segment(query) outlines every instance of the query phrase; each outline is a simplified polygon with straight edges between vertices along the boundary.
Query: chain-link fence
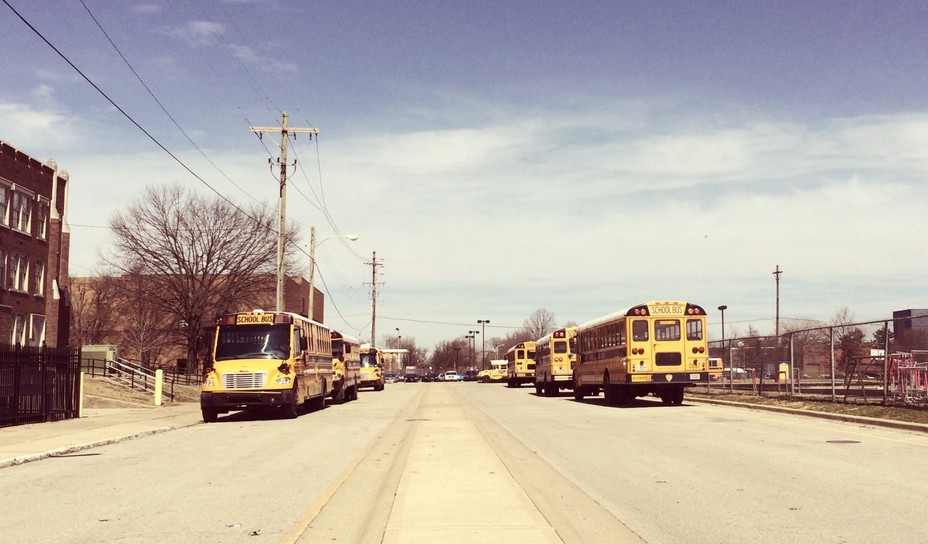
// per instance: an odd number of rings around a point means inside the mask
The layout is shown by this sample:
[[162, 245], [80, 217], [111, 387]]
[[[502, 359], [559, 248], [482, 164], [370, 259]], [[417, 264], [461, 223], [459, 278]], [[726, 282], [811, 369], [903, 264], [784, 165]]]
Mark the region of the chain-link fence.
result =
[[780, 336], [752, 336], [710, 341], [710, 356], [722, 359], [723, 372], [706, 383], [706, 391], [767, 395], [772, 394], [842, 402], [871, 403], [928, 407], [928, 314], [867, 322], [840, 324], [784, 331]]

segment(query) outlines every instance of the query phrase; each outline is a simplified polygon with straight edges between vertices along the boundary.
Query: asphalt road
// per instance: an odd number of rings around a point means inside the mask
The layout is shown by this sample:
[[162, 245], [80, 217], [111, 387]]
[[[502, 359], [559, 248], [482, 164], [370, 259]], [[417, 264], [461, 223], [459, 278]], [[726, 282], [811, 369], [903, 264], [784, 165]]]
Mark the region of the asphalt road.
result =
[[629, 407], [606, 407], [600, 397], [577, 402], [568, 397], [536, 397], [533, 389], [467, 382], [392, 384], [383, 392], [362, 392], [360, 400], [287, 420], [257, 418], [243, 413], [222, 417], [218, 421], [0, 470], [2, 542], [442, 542], [523, 542], [508, 535], [520, 528], [539, 542], [741, 543], [927, 541], [928, 527], [920, 517], [928, 508], [924, 484], [928, 479], [928, 436], [918, 433], [685, 401], [683, 406], [662, 406], [659, 401], [641, 400]]

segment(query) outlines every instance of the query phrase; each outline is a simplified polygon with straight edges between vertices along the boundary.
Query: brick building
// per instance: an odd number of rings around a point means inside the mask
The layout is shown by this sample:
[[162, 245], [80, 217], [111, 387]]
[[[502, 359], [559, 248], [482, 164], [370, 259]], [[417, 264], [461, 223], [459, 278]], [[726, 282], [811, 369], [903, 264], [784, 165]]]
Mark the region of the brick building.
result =
[[[72, 340], [78, 345], [97, 344], [117, 345], [120, 357], [148, 366], [161, 367], [172, 367], [177, 360], [187, 357], [186, 333], [179, 326], [176, 316], [162, 314], [156, 310], [149, 312], [139, 311], [136, 303], [131, 298], [107, 296], [114, 288], [123, 292], [132, 291], [131, 279], [125, 276], [113, 278], [101, 284], [101, 277], [75, 277], [71, 279], [72, 307]], [[284, 310], [308, 316], [309, 282], [303, 277], [286, 277], [285, 282]], [[276, 303], [276, 277], [268, 275], [265, 284], [267, 288], [254, 296], [237, 300], [233, 306], [223, 309], [232, 312], [250, 311], [257, 308], [274, 311]], [[324, 322], [324, 294], [314, 287], [315, 297], [314, 312], [316, 321]], [[205, 328], [216, 324], [210, 317], [202, 324]]]
[[920, 350], [928, 349], [928, 309], [907, 309], [893, 312], [893, 334], [896, 345], [903, 351]]
[[45, 164], [0, 140], [0, 344], [32, 346], [67, 347], [69, 342], [70, 314], [68, 264], [70, 235], [66, 215], [68, 174], [50, 158]]

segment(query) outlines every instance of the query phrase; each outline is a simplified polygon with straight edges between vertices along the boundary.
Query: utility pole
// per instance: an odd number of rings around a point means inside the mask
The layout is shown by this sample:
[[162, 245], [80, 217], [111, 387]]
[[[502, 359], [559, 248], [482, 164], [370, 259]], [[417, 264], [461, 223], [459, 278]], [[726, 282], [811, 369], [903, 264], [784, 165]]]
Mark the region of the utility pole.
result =
[[375, 341], [376, 319], [377, 279], [376, 281], [377, 273], [377, 266], [384, 266], [376, 261], [376, 250], [373, 253], [372, 261], [366, 264], [372, 266], [372, 280], [371, 284], [372, 302], [371, 341], [370, 339], [370, 344], [373, 348], [376, 344]]
[[[276, 298], [276, 312], [282, 311], [284, 306], [284, 259], [286, 236], [286, 191], [287, 169], [287, 144], [290, 133], [309, 133], [312, 140], [312, 134], [318, 134], [318, 129], [312, 128], [288, 128], [288, 116], [286, 112], [281, 113], [281, 125], [277, 127], [250, 127], [250, 129], [261, 137], [265, 133], [275, 133], [279, 131], [281, 135], [281, 141], [280, 145], [281, 153], [278, 163], [280, 167], [279, 210], [279, 225], [277, 263]], [[269, 159], [270, 164], [273, 159]]]
[[776, 283], [776, 309], [775, 328], [775, 332], [777, 339], [778, 345], [779, 347], [779, 339], [780, 335], [779, 330], [779, 314], [780, 298], [779, 283], [780, 275], [784, 272], [779, 269], [779, 265], [776, 265], [775, 270], [773, 273], [775, 277]]
[[315, 320], [314, 311], [314, 290], [315, 253], [316, 241], [316, 231], [315, 226], [311, 226], [310, 257], [309, 286], [308, 317], [313, 320]]
[[[776, 337], [775, 342], [775, 372], [778, 372], [778, 364], [781, 359], [780, 354], [780, 328], [779, 324], [780, 310], [780, 291], [779, 284], [780, 276], [783, 272], [777, 264], [773, 273], [775, 277], [776, 285], [776, 303], [775, 326], [775, 331]], [[793, 369], [791, 363], [789, 369], [790, 373], [789, 383], [792, 388], [793, 378]], [[763, 378], [766, 369], [762, 365], [761, 380], [761, 389], [763, 386]]]

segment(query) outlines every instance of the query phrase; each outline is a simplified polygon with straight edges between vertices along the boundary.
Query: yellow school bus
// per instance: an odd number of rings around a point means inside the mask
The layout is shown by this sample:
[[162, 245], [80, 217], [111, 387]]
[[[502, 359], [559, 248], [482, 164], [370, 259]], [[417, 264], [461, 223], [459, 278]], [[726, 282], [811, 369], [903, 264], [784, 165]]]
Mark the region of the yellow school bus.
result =
[[337, 331], [331, 331], [331, 335], [333, 366], [333, 383], [330, 396], [334, 402], [339, 403], [357, 399], [361, 380], [360, 343], [358, 339], [341, 333]]
[[560, 389], [573, 389], [573, 372], [575, 360], [576, 327], [567, 327], [555, 331], [535, 341], [536, 349], [534, 379], [536, 395], [555, 396]]
[[323, 325], [294, 313], [255, 311], [220, 316], [212, 341], [211, 360], [205, 374], [201, 391], [201, 407], [203, 419], [207, 423], [216, 421], [219, 415], [230, 411], [263, 408], [276, 408], [283, 417], [296, 418], [300, 408], [306, 406], [317, 409], [324, 408], [328, 388], [332, 382], [332, 356], [330, 331]]
[[535, 359], [535, 341], [527, 341], [519, 343], [512, 347], [507, 352], [506, 357], [508, 364], [507, 387], [518, 387], [525, 383], [534, 383]]
[[708, 349], [706, 333], [706, 311], [698, 305], [676, 301], [652, 301], [584, 323], [578, 327], [577, 336], [578, 359], [574, 371], [574, 398], [581, 401], [585, 395], [595, 395], [602, 390], [609, 405], [622, 405], [637, 397], [652, 394], [659, 397], [664, 404], [681, 404], [684, 397], [684, 387], [708, 380]]
[[478, 371], [478, 382], [483, 383], [500, 382], [507, 378], [508, 370], [508, 362], [505, 360], [489, 360], [490, 368], [485, 370]]
[[708, 358], [708, 370], [709, 376], [711, 380], [719, 380], [722, 374], [723, 370], [723, 360], [720, 358]]
[[359, 387], [372, 387], [374, 391], [381, 391], [384, 389], [383, 368], [383, 356], [379, 349], [368, 344], [365, 344], [360, 347], [360, 380]]

